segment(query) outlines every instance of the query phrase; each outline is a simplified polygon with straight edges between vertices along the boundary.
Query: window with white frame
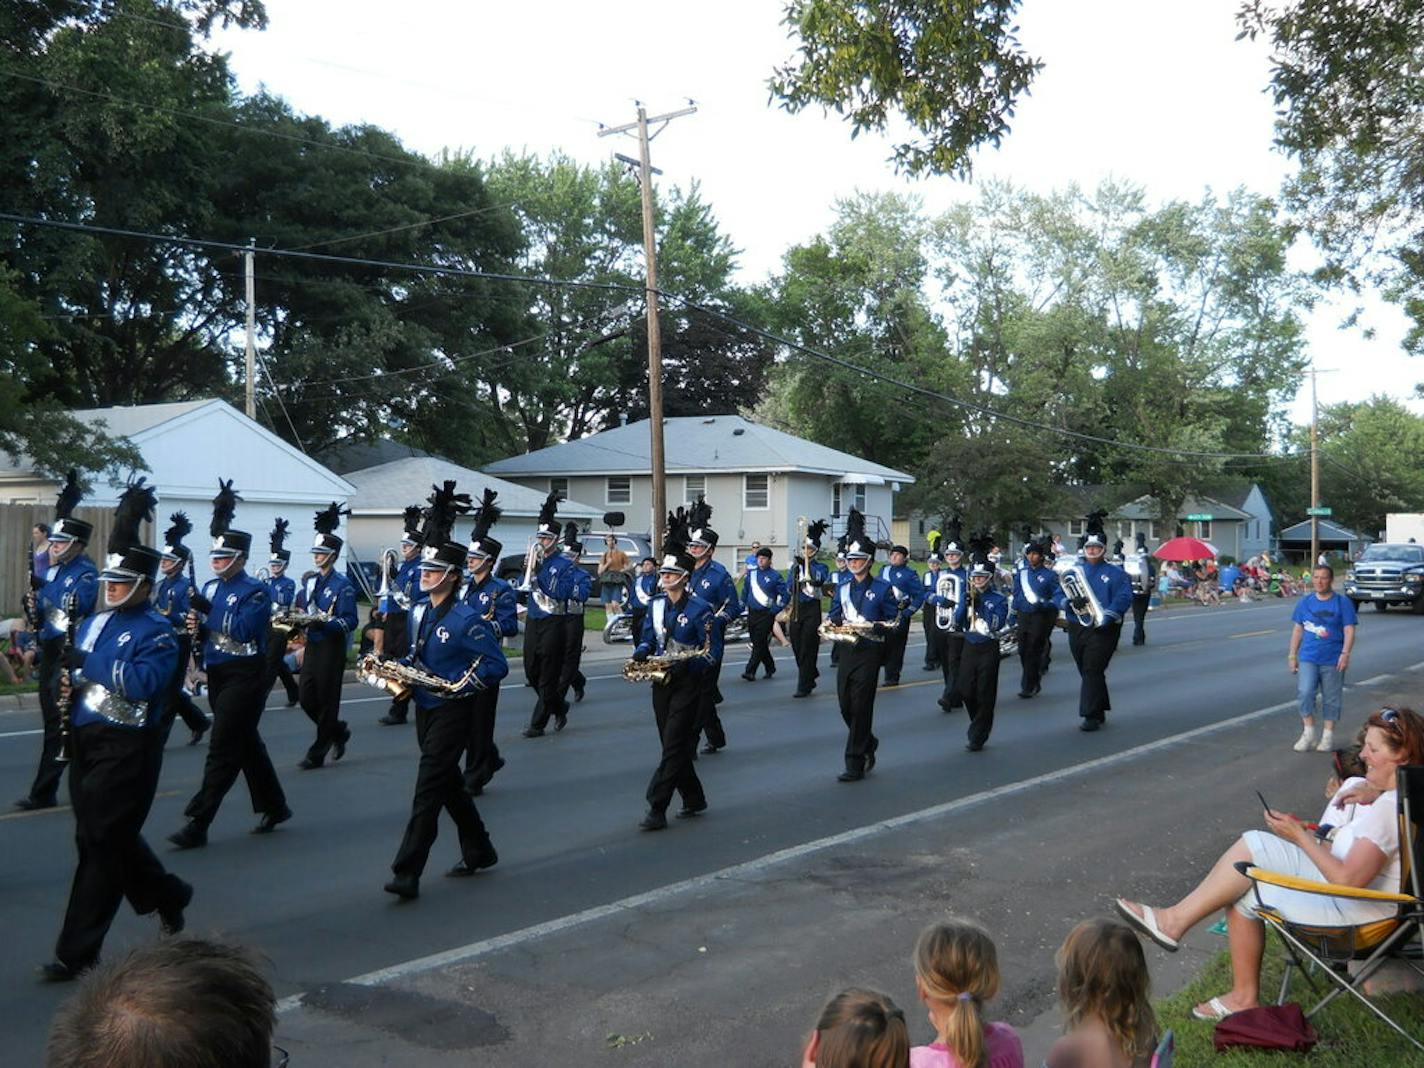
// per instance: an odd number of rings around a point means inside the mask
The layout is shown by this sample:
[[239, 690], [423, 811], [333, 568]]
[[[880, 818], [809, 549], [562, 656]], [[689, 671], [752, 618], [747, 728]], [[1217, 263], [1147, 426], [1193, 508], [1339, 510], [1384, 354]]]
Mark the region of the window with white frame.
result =
[[744, 510], [765, 510], [769, 508], [769, 475], [765, 474], [744, 474]]
[[1212, 536], [1212, 521], [1198, 521], [1197, 526], [1197, 537], [1204, 540], [1209, 540]]
[[687, 504], [695, 503], [699, 495], [706, 495], [706, 475], [686, 475], [684, 479], [684, 490], [683, 501]]
[[568, 500], [568, 478], [564, 477], [551, 477], [549, 480], [549, 492], [557, 494], [559, 500]]
[[607, 476], [606, 481], [606, 504], [629, 504], [631, 500], [631, 476]]
[[1070, 536], [1079, 536], [1083, 535], [1085, 528], [1085, 520], [1079, 519], [1070, 519], [1068, 525], [1068, 532]]
[[[850, 506], [864, 513], [866, 509], [866, 488], [864, 484], [857, 484], [851, 485], [839, 483], [833, 483], [833, 502], [832, 515], [838, 517], [848, 513]], [[849, 494], [843, 492], [848, 488]]]

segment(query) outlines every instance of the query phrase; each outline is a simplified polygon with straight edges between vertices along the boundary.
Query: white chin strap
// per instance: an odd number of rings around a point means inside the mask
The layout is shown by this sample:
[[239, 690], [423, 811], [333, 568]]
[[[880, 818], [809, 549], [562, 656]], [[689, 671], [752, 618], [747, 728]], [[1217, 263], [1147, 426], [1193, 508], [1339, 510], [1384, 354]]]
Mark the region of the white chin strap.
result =
[[145, 587], [148, 582], [148, 579], [139, 579], [134, 581], [128, 595], [116, 602], [109, 599], [108, 590], [113, 585], [113, 581], [105, 581], [105, 608], [112, 610], [121, 610], [147, 599], [148, 591]]

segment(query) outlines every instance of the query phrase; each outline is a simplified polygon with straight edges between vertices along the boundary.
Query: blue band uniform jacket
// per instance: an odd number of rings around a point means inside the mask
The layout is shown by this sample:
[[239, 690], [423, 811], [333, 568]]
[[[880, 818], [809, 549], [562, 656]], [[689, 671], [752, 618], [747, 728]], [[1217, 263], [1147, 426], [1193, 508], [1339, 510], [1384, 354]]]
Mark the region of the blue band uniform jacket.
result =
[[76, 647], [83, 655], [83, 666], [71, 671], [71, 722], [75, 729], [95, 722], [129, 730], [156, 729], [162, 722], [167, 689], [177, 666], [178, 644], [170, 621], [146, 603], [131, 609], [100, 612], [83, 622], [76, 635]]
[[414, 558], [402, 562], [391, 582], [391, 591], [377, 608], [384, 613], [408, 611], [415, 605], [428, 600], [428, 594], [420, 589], [419, 572], [420, 558], [418, 553]]
[[785, 579], [780, 573], [772, 569], [755, 568], [745, 574], [743, 586], [743, 597], [747, 611], [768, 611], [777, 612], [790, 602]]
[[62, 637], [66, 633], [65, 598], [73, 593], [75, 615], [81, 619], [90, 615], [95, 611], [98, 593], [98, 572], [95, 564], [86, 556], [82, 555], [63, 564], [50, 567], [47, 572], [45, 585], [38, 593], [38, 607], [43, 621], [40, 636], [42, 641]]
[[582, 612], [592, 588], [592, 578], [576, 561], [561, 553], [545, 560], [536, 573], [533, 590], [528, 597], [528, 614], [531, 620]]
[[191, 606], [190, 587], [188, 579], [181, 569], [172, 575], [163, 577], [156, 586], [152, 599], [152, 606], [168, 619], [171, 626], [176, 630], [184, 630], [186, 626], [186, 616]]
[[203, 595], [213, 606], [202, 621], [205, 629], [204, 663], [210, 666], [238, 659], [265, 654], [271, 615], [270, 600], [265, 584], [243, 571], [235, 577], [209, 580], [203, 587]]
[[[788, 589], [796, 589], [798, 602], [804, 604], [821, 600], [823, 588], [831, 582], [831, 572], [826, 564], [818, 560], [812, 560], [809, 570], [803, 576], [801, 562], [798, 558], [787, 570], [786, 579]], [[802, 583], [811, 583], [815, 588], [815, 593], [809, 594], [802, 587]]]
[[351, 635], [359, 626], [356, 604], [356, 591], [351, 582], [341, 573], [334, 570], [329, 574], [316, 576], [306, 581], [297, 594], [296, 608], [326, 613], [334, 617], [324, 624], [315, 624], [306, 628], [307, 643], [311, 645], [330, 640], [349, 645]]
[[723, 565], [708, 555], [707, 561], [693, 570], [689, 577], [689, 593], [709, 603], [721, 619], [724, 625], [738, 618], [742, 612], [734, 580]]
[[294, 605], [296, 596], [296, 581], [284, 575], [275, 577], [269, 577], [265, 582], [274, 615]]
[[964, 640], [970, 644], [980, 644], [997, 641], [997, 634], [1007, 623], [1009, 608], [1008, 599], [991, 586], [979, 594], [975, 606], [976, 618], [984, 620], [988, 624], [989, 635], [968, 629], [968, 612], [970, 599], [973, 595], [972, 587], [966, 587], [964, 602], [957, 609], [955, 618], [956, 626], [965, 631]]
[[1045, 613], [1057, 613], [1059, 607], [1055, 600], [1059, 592], [1058, 575], [1053, 569], [1043, 565], [1032, 567], [1025, 563], [1015, 571], [1012, 601], [1013, 608], [1018, 614]]
[[899, 619], [899, 604], [893, 595], [891, 585], [878, 578], [871, 578], [864, 581], [849, 580], [842, 583], [831, 603], [828, 614], [830, 622], [837, 625], [845, 623], [858, 622], [885, 623], [887, 629]]
[[892, 595], [896, 601], [908, 601], [909, 605], [901, 621], [907, 623], [914, 612], [919, 610], [924, 601], [925, 587], [918, 573], [907, 565], [895, 565], [886, 563], [882, 568], [879, 578], [892, 587]]
[[[1088, 584], [1096, 596], [1105, 613], [1105, 626], [1120, 622], [1131, 608], [1133, 595], [1131, 580], [1123, 569], [1104, 560], [1096, 564], [1081, 563]], [[1069, 624], [1077, 622], [1076, 616], [1068, 605], [1066, 596], [1060, 587], [1055, 596], [1055, 604], [1064, 611]]]
[[413, 699], [419, 708], [430, 709], [473, 695], [480, 690], [498, 684], [508, 673], [507, 661], [497, 641], [486, 624], [468, 604], [459, 603], [437, 606], [428, 600], [412, 608], [411, 631], [415, 638], [413, 651], [400, 662], [418, 667], [451, 682], [462, 678], [479, 657], [475, 680], [458, 693], [447, 697], [423, 688], [414, 688]]
[[706, 645], [709, 651], [702, 656], [690, 659], [682, 669], [694, 675], [701, 675], [721, 661], [723, 654], [722, 626], [718, 624], [713, 606], [696, 596], [686, 594], [675, 607], [664, 592], [655, 596], [643, 621], [636, 649], [652, 656], [660, 656], [675, 652], [699, 649]]
[[518, 631], [516, 594], [509, 583], [488, 573], [483, 582], [467, 584], [461, 599], [469, 607], [483, 620], [496, 640], [516, 635]]
[[638, 574], [633, 582], [634, 611], [646, 611], [658, 592], [658, 577], [655, 572], [650, 574]]

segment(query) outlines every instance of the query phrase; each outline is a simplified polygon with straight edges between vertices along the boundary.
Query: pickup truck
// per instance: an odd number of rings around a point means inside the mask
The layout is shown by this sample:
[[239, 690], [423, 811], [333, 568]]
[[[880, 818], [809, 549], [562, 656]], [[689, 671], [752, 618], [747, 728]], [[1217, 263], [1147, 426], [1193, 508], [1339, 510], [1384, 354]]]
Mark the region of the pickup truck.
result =
[[1372, 603], [1378, 611], [1384, 611], [1392, 604], [1408, 605], [1415, 614], [1424, 614], [1424, 545], [1413, 543], [1381, 543], [1368, 546], [1345, 575], [1344, 593], [1357, 607], [1364, 602]]

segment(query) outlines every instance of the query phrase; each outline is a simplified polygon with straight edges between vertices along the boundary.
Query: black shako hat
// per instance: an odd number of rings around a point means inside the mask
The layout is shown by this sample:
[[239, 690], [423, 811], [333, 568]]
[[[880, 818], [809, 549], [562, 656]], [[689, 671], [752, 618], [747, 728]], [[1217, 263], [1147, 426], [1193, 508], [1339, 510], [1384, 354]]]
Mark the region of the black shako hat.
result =
[[805, 538], [806, 545], [819, 550], [821, 546], [821, 540], [829, 525], [825, 519], [819, 519], [808, 526]]
[[946, 524], [946, 532], [940, 546], [940, 552], [946, 556], [951, 553], [963, 555], [965, 548], [961, 517], [956, 513]]
[[688, 574], [695, 569], [697, 561], [687, 552], [688, 524], [688, 515], [684, 508], [678, 507], [675, 512], [669, 513], [667, 525], [663, 540], [663, 556], [658, 568], [659, 573], [667, 572], [671, 573]]
[[269, 564], [289, 564], [291, 557], [291, 551], [284, 548], [290, 523], [282, 517], [275, 517], [274, 526], [269, 536], [269, 547], [270, 553]]
[[556, 514], [560, 495], [556, 492], [550, 492], [541, 507], [536, 528], [536, 536], [544, 536], [557, 539], [561, 533]]
[[114, 526], [109, 536], [104, 568], [98, 576], [101, 582], [134, 582], [146, 579], [152, 581], [156, 575], [162, 555], [159, 551], [143, 544], [141, 536], [141, 524], [153, 519], [156, 500], [155, 488], [144, 485], [146, 479], [139, 477], [128, 484], [116, 505]]
[[468, 556], [480, 558], [498, 558], [503, 548], [502, 543], [489, 535], [489, 531], [502, 515], [501, 510], [496, 506], [497, 492], [487, 487], [483, 491], [481, 501], [475, 513], [475, 519], [469, 543], [466, 551]]
[[183, 543], [183, 539], [192, 531], [192, 523], [184, 511], [177, 511], [170, 516], [170, 526], [164, 535], [164, 543], [160, 553], [165, 560], [188, 560], [191, 556], [191, 549]]
[[421, 525], [423, 513], [419, 505], [411, 505], [404, 508], [402, 523], [402, 544], [409, 544], [417, 546], [422, 545]]
[[712, 547], [717, 545], [720, 536], [710, 526], [712, 508], [701, 493], [687, 515], [688, 526], [687, 539], [688, 544]]
[[852, 506], [848, 515], [844, 549], [847, 559], [861, 558], [866, 559], [874, 559], [876, 548], [875, 543], [866, 535], [864, 514]]
[[89, 541], [93, 531], [92, 523], [72, 517], [72, 512], [82, 498], [83, 492], [79, 484], [76, 469], [70, 469], [67, 474], [67, 479], [57, 498], [55, 514], [55, 519], [47, 540], [53, 542]]
[[251, 534], [231, 529], [231, 523], [235, 515], [236, 504], [242, 500], [233, 487], [233, 480], [223, 480], [219, 477], [219, 491], [213, 501], [213, 511], [210, 526], [211, 539], [210, 558], [223, 558], [249, 555], [251, 546]]
[[1097, 545], [1106, 549], [1106, 534], [1103, 522], [1107, 515], [1107, 511], [1099, 510], [1089, 514], [1086, 518], [1086, 532], [1079, 544], [1080, 549], [1092, 545]]
[[311, 549], [311, 553], [339, 553], [345, 543], [335, 532], [339, 527], [342, 516], [351, 514], [349, 509], [344, 509], [336, 502], [331, 502], [328, 506], [315, 514], [314, 523], [315, 535]]
[[421, 532], [423, 547], [419, 569], [423, 571], [463, 571], [466, 553], [465, 546], [452, 540], [453, 530], [456, 519], [470, 511], [473, 505], [468, 493], [457, 493], [455, 480], [445, 480], [441, 486], [433, 486], [428, 506], [424, 511], [424, 524]]

